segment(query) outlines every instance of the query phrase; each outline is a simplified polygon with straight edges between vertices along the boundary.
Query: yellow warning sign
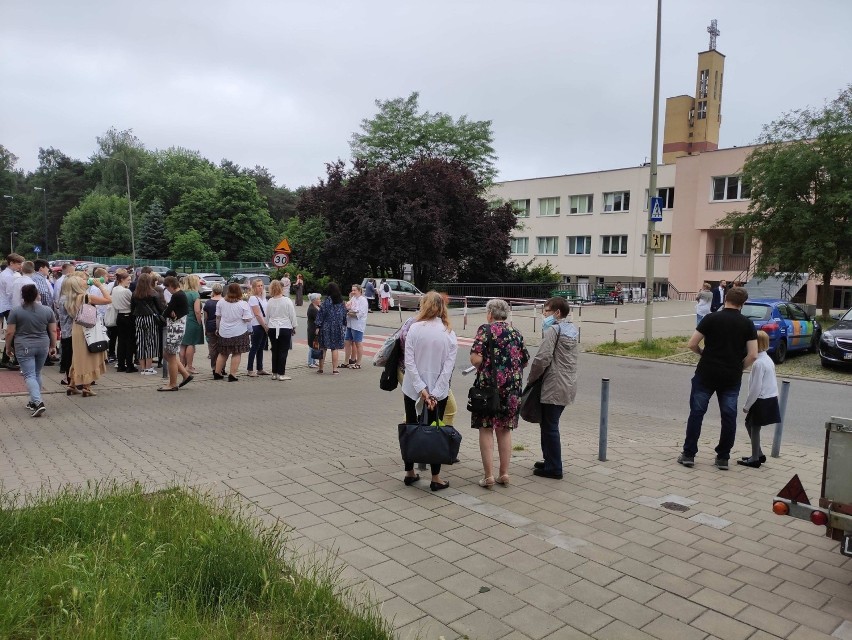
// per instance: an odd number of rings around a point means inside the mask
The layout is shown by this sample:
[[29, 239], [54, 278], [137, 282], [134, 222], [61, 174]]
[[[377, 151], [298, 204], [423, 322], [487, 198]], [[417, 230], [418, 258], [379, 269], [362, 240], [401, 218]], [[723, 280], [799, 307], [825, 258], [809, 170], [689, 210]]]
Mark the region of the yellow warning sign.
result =
[[285, 237], [275, 248], [275, 252], [279, 252], [290, 253], [291, 249], [288, 241]]

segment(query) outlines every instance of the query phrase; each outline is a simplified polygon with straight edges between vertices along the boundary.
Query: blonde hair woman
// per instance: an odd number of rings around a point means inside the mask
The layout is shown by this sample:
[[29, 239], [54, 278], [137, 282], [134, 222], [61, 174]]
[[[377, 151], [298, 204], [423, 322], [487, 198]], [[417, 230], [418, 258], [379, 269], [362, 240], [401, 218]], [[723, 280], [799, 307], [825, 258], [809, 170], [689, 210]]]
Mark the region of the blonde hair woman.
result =
[[[443, 419], [450, 388], [450, 383], [458, 349], [456, 335], [450, 327], [447, 306], [442, 296], [434, 291], [429, 291], [421, 301], [420, 309], [406, 336], [404, 360], [405, 366], [402, 388], [407, 422], [411, 424], [418, 422], [417, 401], [423, 401], [423, 411], [428, 412], [427, 423]], [[431, 491], [438, 491], [448, 487], [450, 482], [443, 482], [440, 477], [441, 464], [432, 464]], [[409, 485], [420, 479], [414, 472], [414, 461], [405, 460], [405, 484]]]
[[294, 330], [298, 326], [295, 307], [290, 298], [283, 295], [284, 288], [280, 280], [273, 280], [270, 285], [270, 293], [271, 297], [268, 301], [266, 313], [269, 340], [271, 345], [272, 371], [272, 380], [290, 381], [291, 377], [286, 375], [286, 365]]
[[[89, 353], [84, 334], [84, 327], [74, 322], [72, 328], [72, 358], [71, 367], [68, 374], [69, 384], [66, 390], [68, 396], [80, 393], [76, 385], [80, 385], [83, 397], [96, 396], [89, 386], [103, 375], [106, 369], [104, 353]], [[95, 279], [92, 286], [99, 291], [99, 295], [90, 294], [85, 277], [71, 277], [67, 279], [69, 283], [69, 295], [65, 303], [65, 308], [70, 318], [74, 319], [82, 305], [86, 303], [98, 306], [111, 304], [111, 297], [104, 284]]]
[[202, 305], [199, 292], [200, 280], [199, 275], [191, 274], [182, 279], [181, 288], [186, 295], [189, 311], [186, 317], [186, 324], [184, 336], [180, 348], [180, 361], [191, 374], [198, 374], [197, 370], [193, 365], [194, 356], [196, 351], [196, 345], [204, 344], [204, 332], [202, 312]]

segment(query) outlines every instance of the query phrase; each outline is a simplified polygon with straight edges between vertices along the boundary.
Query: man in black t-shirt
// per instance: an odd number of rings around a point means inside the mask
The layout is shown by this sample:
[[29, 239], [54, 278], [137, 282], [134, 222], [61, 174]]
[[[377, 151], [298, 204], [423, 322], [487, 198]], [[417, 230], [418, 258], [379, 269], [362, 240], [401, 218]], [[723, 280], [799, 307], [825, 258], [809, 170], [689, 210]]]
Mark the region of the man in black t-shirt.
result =
[[[758, 354], [756, 330], [752, 321], [741, 314], [742, 307], [748, 297], [745, 289], [737, 287], [729, 290], [724, 299], [724, 307], [717, 312], [709, 314], [702, 319], [688, 343], [689, 349], [701, 356], [692, 383], [690, 398], [690, 410], [683, 450], [677, 461], [683, 465], [692, 468], [697, 451], [702, 423], [713, 392], [717, 395], [721, 416], [721, 429], [719, 443], [715, 450], [716, 456], [715, 467], [727, 471], [730, 454], [736, 435], [737, 405], [743, 370], [754, 362]], [[698, 344], [703, 340], [704, 346], [703, 350]]]

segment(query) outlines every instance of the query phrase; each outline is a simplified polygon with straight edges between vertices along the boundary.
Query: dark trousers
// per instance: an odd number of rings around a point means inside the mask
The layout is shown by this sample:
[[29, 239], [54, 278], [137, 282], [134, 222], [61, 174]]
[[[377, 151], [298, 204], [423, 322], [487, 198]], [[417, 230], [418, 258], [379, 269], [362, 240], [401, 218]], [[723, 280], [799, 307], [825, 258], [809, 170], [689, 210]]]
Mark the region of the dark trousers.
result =
[[715, 449], [718, 458], [728, 460], [735, 440], [737, 413], [737, 404], [740, 388], [740, 381], [733, 385], [728, 383], [720, 384], [710, 380], [703, 379], [696, 373], [692, 379], [692, 387], [690, 397], [690, 412], [687, 424], [683, 452], [686, 456], [694, 457], [698, 450], [698, 441], [700, 437], [703, 418], [709, 405], [710, 398], [716, 393], [721, 416], [721, 427], [719, 443]]
[[271, 347], [272, 371], [273, 374], [284, 375], [286, 372], [286, 364], [289, 350], [291, 345], [292, 329], [286, 328], [282, 329], [268, 329], [268, 335]]
[[559, 422], [565, 407], [561, 405], [542, 403], [541, 408], [540, 434], [542, 452], [544, 460], [544, 471], [556, 474], [563, 474], [561, 451], [561, 441], [559, 429]]
[[70, 336], [66, 338], [61, 338], [60, 343], [61, 348], [60, 365], [60, 373], [67, 374], [71, 368], [73, 348], [72, 345], [72, 337]]
[[263, 353], [267, 345], [267, 336], [262, 326], [258, 325], [252, 327], [251, 338], [251, 345], [248, 357], [247, 369], [250, 372], [254, 370], [255, 357], [257, 361], [257, 371], [263, 371]]
[[118, 363], [118, 369], [123, 370], [132, 370], [134, 366], [135, 342], [135, 321], [132, 315], [128, 314], [118, 314], [117, 319], [116, 331], [117, 343], [116, 347]]
[[[403, 394], [406, 419], [406, 424], [416, 424], [419, 420], [416, 410], [416, 401]], [[438, 401], [436, 408], [433, 410], [428, 410], [427, 419], [427, 424], [443, 418], [448, 399], [447, 397]], [[430, 464], [432, 475], [440, 475], [441, 464]], [[408, 461], [404, 461], [405, 471], [412, 471], [414, 467], [414, 462]]]
[[108, 350], [107, 352], [108, 358], [115, 359], [116, 357], [116, 345], [118, 334], [118, 330], [117, 326], [107, 327], [108, 345]]

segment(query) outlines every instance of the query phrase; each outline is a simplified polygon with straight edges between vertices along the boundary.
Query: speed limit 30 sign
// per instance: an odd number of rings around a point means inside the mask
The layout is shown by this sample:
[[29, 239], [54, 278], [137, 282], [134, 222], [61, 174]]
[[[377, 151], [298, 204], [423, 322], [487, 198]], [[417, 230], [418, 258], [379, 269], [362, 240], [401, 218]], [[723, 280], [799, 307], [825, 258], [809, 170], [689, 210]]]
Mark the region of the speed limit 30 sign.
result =
[[273, 257], [273, 265], [276, 267], [283, 267], [287, 265], [289, 261], [289, 254], [285, 253], [276, 253]]

